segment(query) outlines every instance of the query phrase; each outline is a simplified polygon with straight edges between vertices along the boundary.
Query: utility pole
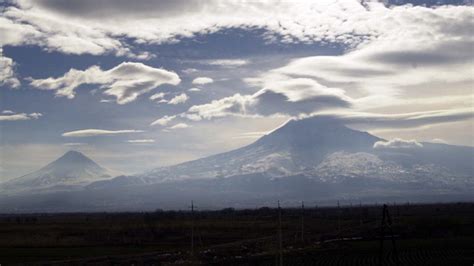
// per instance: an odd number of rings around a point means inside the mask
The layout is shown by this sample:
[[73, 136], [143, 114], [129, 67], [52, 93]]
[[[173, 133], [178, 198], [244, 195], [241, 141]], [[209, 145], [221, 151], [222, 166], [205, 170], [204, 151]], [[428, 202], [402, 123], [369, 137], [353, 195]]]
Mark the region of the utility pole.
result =
[[340, 204], [339, 199], [337, 202], [338, 221], [338, 235], [340, 236], [341, 223], [340, 221], [341, 217]]
[[375, 224], [376, 228], [378, 225], [377, 221], [378, 211], [378, 204], [379, 203], [375, 202]]
[[191, 204], [191, 255], [194, 256], [194, 204], [192, 199]]
[[279, 239], [279, 265], [282, 266], [283, 264], [283, 255], [282, 238], [282, 227], [281, 212], [280, 201], [278, 201], [278, 211], [279, 227], [278, 231]]
[[301, 210], [301, 240], [304, 244], [304, 210], [305, 206], [304, 205], [304, 201], [302, 201]]

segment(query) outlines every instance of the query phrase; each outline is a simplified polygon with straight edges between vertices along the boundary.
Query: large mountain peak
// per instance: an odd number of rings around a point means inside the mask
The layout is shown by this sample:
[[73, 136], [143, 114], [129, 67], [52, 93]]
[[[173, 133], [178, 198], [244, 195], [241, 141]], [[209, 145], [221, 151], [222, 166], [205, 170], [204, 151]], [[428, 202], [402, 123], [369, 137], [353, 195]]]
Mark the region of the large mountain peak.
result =
[[350, 129], [339, 121], [328, 117], [311, 117], [309, 118], [291, 120], [250, 145], [231, 151], [169, 167], [160, 167], [139, 176], [154, 183], [158, 180], [172, 180], [192, 178], [203, 178], [226, 177], [249, 174], [262, 173], [272, 176], [287, 176], [301, 173], [307, 169], [316, 167], [327, 155], [339, 151], [356, 152], [365, 151], [371, 151], [374, 143], [381, 139], [365, 132]]
[[300, 119], [290, 119], [284, 124], [267, 135], [267, 136], [276, 135], [291, 135], [296, 137], [300, 137], [304, 135], [310, 137], [316, 134], [320, 135], [325, 134], [330, 134], [335, 132], [333, 131], [346, 131], [351, 130], [339, 121], [331, 118], [321, 117], [316, 116], [312, 117]]
[[302, 119], [294, 119], [290, 120], [282, 126], [258, 140], [257, 143], [269, 145], [284, 145], [290, 148], [303, 149], [316, 149], [320, 151], [327, 149], [333, 149], [371, 148], [373, 144], [381, 139], [366, 132], [358, 131], [347, 127], [340, 121], [333, 118], [316, 116]]

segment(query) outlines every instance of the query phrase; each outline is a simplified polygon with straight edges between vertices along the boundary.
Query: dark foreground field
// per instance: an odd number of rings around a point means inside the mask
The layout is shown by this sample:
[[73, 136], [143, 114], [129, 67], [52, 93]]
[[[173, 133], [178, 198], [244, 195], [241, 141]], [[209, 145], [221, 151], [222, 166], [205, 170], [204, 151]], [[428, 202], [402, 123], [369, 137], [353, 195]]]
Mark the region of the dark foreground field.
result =
[[[303, 210], [299, 208], [286, 208], [281, 210], [281, 232], [278, 209], [262, 208], [254, 210], [243, 210], [199, 211], [192, 214], [188, 211], [141, 213], [97, 213], [0, 215], [0, 265], [21, 264], [76, 265], [144, 264], [151, 265], [368, 265], [392, 265], [474, 265], [474, 203], [448, 204], [417, 205], [411, 204], [389, 205], [388, 210], [392, 223], [391, 228], [385, 218], [386, 225], [382, 227], [382, 206], [346, 206], [327, 208], [319, 208], [308, 206]], [[381, 234], [385, 235], [382, 247]]]

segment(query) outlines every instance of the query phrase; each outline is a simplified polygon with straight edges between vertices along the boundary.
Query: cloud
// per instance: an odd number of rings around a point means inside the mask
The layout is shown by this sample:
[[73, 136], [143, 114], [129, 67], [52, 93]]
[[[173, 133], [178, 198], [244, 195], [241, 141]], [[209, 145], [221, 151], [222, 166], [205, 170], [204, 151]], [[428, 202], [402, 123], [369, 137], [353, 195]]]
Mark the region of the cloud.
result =
[[83, 137], [102, 136], [110, 136], [120, 134], [140, 133], [145, 131], [139, 130], [112, 130], [92, 129], [83, 129], [85, 130], [80, 130], [68, 132], [63, 133], [62, 136], [65, 137]]
[[255, 139], [260, 138], [268, 133], [269, 132], [266, 131], [262, 132], [246, 132], [233, 137], [231, 138], [236, 139], [246, 139], [250, 138], [251, 139]]
[[158, 93], [157, 93], [150, 96], [149, 99], [155, 101], [153, 100], [163, 99], [166, 94], [162, 92]]
[[[474, 56], [471, 49], [474, 45], [474, 38], [468, 29], [474, 27], [472, 16], [468, 11], [473, 7], [442, 7], [433, 9], [420, 7], [411, 7], [395, 8], [388, 11], [382, 7], [378, 7], [378, 11], [389, 16], [392, 19], [378, 19], [376, 28], [384, 26], [387, 30], [375, 39], [369, 41], [342, 55], [334, 56], [312, 56], [295, 59], [286, 65], [263, 74], [252, 82], [263, 84], [277, 78], [293, 78], [302, 77], [314, 79], [326, 86], [337, 86], [358, 96], [355, 102], [357, 109], [381, 107], [399, 103], [400, 98], [420, 97], [419, 91], [431, 88], [430, 93], [434, 95], [444, 93], [446, 86], [458, 82], [473, 83], [474, 79], [470, 73]], [[463, 89], [466, 94], [471, 92], [467, 86]], [[417, 25], [416, 29], [410, 29], [410, 25]], [[439, 83], [445, 86], [432, 86]], [[449, 15], [448, 9], [455, 13]], [[401, 13], [403, 9], [407, 13]]]
[[170, 122], [176, 118], [176, 116], [175, 115], [171, 116], [167, 116], [167, 115], [161, 118], [156, 120], [149, 125], [153, 126], [157, 125], [164, 126], [165, 126]]
[[26, 120], [30, 120], [31, 118], [25, 113], [19, 113], [21, 114], [4, 115], [0, 115], [0, 121], [13, 121]]
[[100, 84], [104, 94], [115, 97], [118, 104], [125, 104], [137, 99], [137, 97], [154, 89], [164, 84], [176, 85], [180, 83], [180, 78], [176, 73], [161, 69], [148, 66], [141, 63], [124, 62], [113, 68], [105, 71], [98, 66], [92, 66], [85, 70], [81, 70], [71, 69], [61, 77], [56, 78], [36, 79], [31, 80], [30, 85], [39, 89], [46, 90], [54, 90], [57, 96], [63, 96], [71, 99], [75, 97], [75, 91], [80, 85], [87, 84]]
[[153, 143], [156, 141], [152, 139], [135, 139], [134, 140], [130, 140], [126, 141], [129, 143], [140, 144], [149, 143]]
[[345, 95], [343, 90], [336, 88], [328, 88], [311, 79], [301, 78], [296, 79], [284, 80], [275, 80], [271, 83], [266, 84], [270, 87], [264, 88], [253, 94], [247, 95], [236, 94], [232, 96], [213, 101], [206, 104], [192, 106], [186, 114], [196, 115], [202, 118], [209, 119], [217, 117], [222, 117], [230, 115], [249, 116], [264, 116], [281, 115], [296, 116], [304, 113], [309, 114], [319, 110], [337, 108], [348, 108], [351, 104], [351, 99]]
[[240, 67], [246, 65], [250, 63], [250, 61], [249, 60], [239, 59], [216, 59], [214, 60], [207, 60], [201, 61], [202, 63], [210, 65], [223, 67], [228, 68]]
[[191, 88], [187, 91], [192, 92], [199, 92], [202, 90], [198, 88]]
[[376, 149], [408, 149], [421, 148], [424, 146], [423, 145], [415, 140], [404, 140], [399, 138], [395, 138], [395, 139], [388, 141], [379, 141], [375, 143], [374, 142], [373, 148]]
[[65, 143], [62, 145], [67, 146], [81, 146], [88, 145], [87, 143], [83, 143], [76, 142], [72, 143]]
[[43, 115], [40, 113], [31, 113], [30, 112], [29, 117], [36, 119], [37, 119]]
[[179, 123], [177, 124], [176, 124], [172, 126], [167, 128], [168, 129], [172, 130], [179, 129], [183, 129], [191, 127], [188, 124], [184, 123]]
[[447, 144], [448, 142], [446, 140], [438, 138], [435, 138], [430, 141], [430, 142], [434, 143], [443, 144]]
[[9, 111], [6, 114], [2, 112], [5, 115], [0, 115], [0, 121], [19, 121], [26, 120], [37, 119], [43, 115], [40, 113], [33, 113], [29, 114], [25, 113], [17, 113], [19, 114], [11, 113], [11, 111], [10, 110], [6, 110]]
[[16, 113], [11, 110], [4, 110], [3, 109], [2, 114], [11, 115], [9, 114], [13, 114]]
[[195, 78], [192, 82], [192, 84], [199, 85], [203, 85], [212, 83], [215, 81], [211, 78], [207, 77], [199, 77]]
[[188, 68], [181, 71], [182, 72], [186, 74], [191, 74], [197, 72], [198, 72], [198, 70], [194, 68]]
[[[407, 39], [411, 37], [439, 39], [432, 27], [452, 32], [468, 32], [472, 11], [472, 6], [446, 6], [428, 7], [407, 5], [399, 6], [385, 6], [382, 2], [353, 0], [319, 1], [227, 1], [211, 0], [207, 1], [193, 0], [183, 1], [156, 0], [126, 1], [105, 0], [97, 1], [88, 0], [72, 3], [67, 0], [18, 0], [15, 4], [6, 7], [0, 22], [4, 44], [16, 45], [27, 44], [39, 45], [50, 51], [58, 51], [74, 54], [98, 54], [111, 53], [139, 58], [147, 56], [142, 52], [134, 52], [134, 45], [170, 43], [176, 42], [183, 38], [212, 33], [225, 29], [237, 28], [246, 29], [264, 29], [266, 42], [299, 43], [339, 43], [351, 48], [391, 35], [396, 40]], [[458, 25], [462, 20], [466, 23], [466, 28]], [[223, 59], [229, 62], [236, 59]], [[128, 40], [134, 41], [129, 45]]]
[[14, 72], [15, 63], [14, 63], [12, 59], [7, 57], [3, 56], [3, 50], [1, 46], [0, 47], [0, 86], [5, 86], [13, 88], [17, 88], [20, 86], [20, 82], [16, 76]]
[[474, 118], [474, 110], [471, 108], [465, 108], [463, 109], [453, 109], [429, 111], [414, 112], [410, 113], [390, 114], [363, 113], [361, 112], [344, 112], [326, 113], [322, 112], [315, 114], [317, 116], [331, 118], [341, 121], [346, 124], [359, 126], [365, 129], [396, 128], [414, 128], [438, 124], [469, 120]]
[[181, 93], [183, 94], [178, 95], [171, 99], [166, 103], [170, 104], [175, 105], [182, 103], [185, 103], [189, 98], [185, 93]]

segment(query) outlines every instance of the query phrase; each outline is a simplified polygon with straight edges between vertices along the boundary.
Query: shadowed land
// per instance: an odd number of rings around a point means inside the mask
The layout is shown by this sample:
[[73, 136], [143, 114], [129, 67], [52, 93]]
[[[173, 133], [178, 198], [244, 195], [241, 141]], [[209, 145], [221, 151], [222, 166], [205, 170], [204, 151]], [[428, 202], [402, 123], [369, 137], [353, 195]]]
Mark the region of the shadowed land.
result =
[[[0, 220], [0, 264], [28, 263], [39, 264], [43, 263], [63, 265], [80, 264], [144, 264], [167, 265], [171, 264], [236, 265], [275, 265], [281, 253], [283, 265], [379, 265], [382, 212], [382, 206], [347, 205], [336, 207], [317, 207], [308, 203], [305, 208], [285, 208], [281, 210], [281, 229], [282, 249], [279, 248], [279, 210], [275, 208], [263, 208], [248, 210], [225, 209], [218, 211], [195, 211], [193, 215], [189, 210], [181, 211], [160, 211], [144, 213], [93, 213], [1, 215]], [[391, 218], [393, 234], [385, 227], [382, 257], [385, 265], [396, 265], [396, 259], [403, 265], [470, 265], [474, 259], [474, 204], [470, 203], [416, 205], [412, 204], [389, 205], [388, 210]], [[392, 247], [391, 236], [395, 239], [396, 251]], [[191, 243], [194, 239], [194, 251]]]

